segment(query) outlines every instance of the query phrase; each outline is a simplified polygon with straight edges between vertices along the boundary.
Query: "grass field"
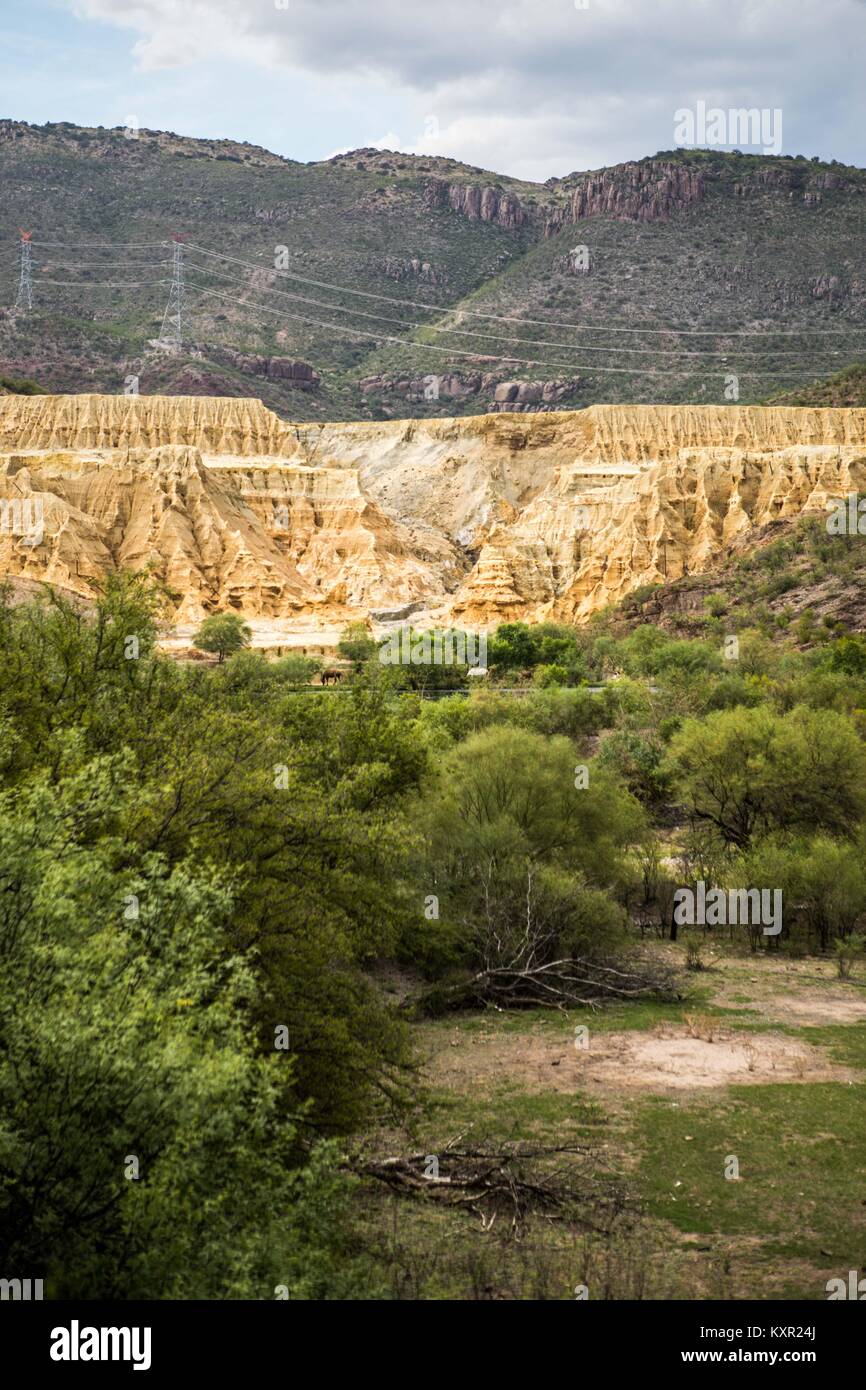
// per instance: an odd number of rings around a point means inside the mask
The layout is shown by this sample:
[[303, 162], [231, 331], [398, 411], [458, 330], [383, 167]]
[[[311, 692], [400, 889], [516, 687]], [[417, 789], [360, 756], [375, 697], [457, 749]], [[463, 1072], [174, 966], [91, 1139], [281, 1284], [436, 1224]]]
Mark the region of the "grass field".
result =
[[[480, 1201], [458, 1209], [425, 1193], [398, 1195], [373, 1179], [364, 1180], [357, 1195], [362, 1241], [381, 1255], [386, 1292], [403, 1298], [578, 1298], [645, 1298], [826, 1298], [826, 1281], [864, 1266], [866, 1246], [866, 979], [839, 980], [827, 961], [744, 956], [721, 950], [703, 972], [683, 975], [688, 995], [680, 1004], [623, 1004], [601, 1012], [475, 1014], [415, 1024], [415, 1038], [426, 1084], [425, 1099], [407, 1129], [377, 1135], [377, 1153], [442, 1155], [450, 1145], [570, 1147], [578, 1151], [532, 1159], [539, 1173], [567, 1172], [578, 1197], [565, 1213], [532, 1214], [515, 1228], [509, 1212]], [[684, 965], [684, 950], [665, 944], [656, 948]]]

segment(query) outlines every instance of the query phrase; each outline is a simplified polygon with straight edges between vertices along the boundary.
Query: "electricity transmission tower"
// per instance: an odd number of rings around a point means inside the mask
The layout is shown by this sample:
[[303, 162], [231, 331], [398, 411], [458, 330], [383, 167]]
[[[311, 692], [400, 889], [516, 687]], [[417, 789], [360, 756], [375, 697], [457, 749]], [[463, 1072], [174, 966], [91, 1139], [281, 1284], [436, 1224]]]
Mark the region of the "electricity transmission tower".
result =
[[19, 285], [14, 307], [16, 309], [32, 310], [33, 305], [32, 288], [32, 254], [31, 239], [32, 233], [19, 228], [21, 237], [20, 244], [20, 274]]
[[172, 271], [172, 279], [169, 296], [164, 315], [160, 337], [163, 342], [170, 343], [177, 354], [181, 351], [183, 339], [185, 296], [184, 253], [184, 234], [172, 234], [173, 248]]

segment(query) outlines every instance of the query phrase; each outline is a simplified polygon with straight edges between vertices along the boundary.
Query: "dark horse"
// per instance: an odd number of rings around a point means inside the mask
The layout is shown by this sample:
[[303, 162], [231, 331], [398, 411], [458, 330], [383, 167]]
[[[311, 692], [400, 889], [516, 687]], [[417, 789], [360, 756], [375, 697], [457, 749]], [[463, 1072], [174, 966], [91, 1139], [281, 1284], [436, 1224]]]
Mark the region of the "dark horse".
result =
[[322, 671], [321, 678], [321, 682], [322, 686], [339, 683], [342, 679], [344, 672], [336, 668], [330, 668]]

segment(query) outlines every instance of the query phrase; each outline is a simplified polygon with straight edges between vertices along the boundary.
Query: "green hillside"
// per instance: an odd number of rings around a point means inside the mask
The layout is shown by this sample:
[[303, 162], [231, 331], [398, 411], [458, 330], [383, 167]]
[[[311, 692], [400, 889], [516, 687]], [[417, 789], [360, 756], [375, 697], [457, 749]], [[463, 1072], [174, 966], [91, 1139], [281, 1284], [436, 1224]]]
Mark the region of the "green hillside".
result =
[[[258, 395], [274, 408], [299, 418], [478, 413], [494, 405], [552, 409], [603, 401], [756, 401], [799, 389], [862, 356], [866, 342], [866, 259], [863, 248], [865, 171], [815, 160], [676, 151], [628, 165], [533, 185], [444, 159], [364, 150], [305, 165], [235, 141], [194, 140], [168, 134], [0, 121], [0, 161], [5, 213], [0, 244], [0, 298], [11, 307], [18, 283], [18, 228], [33, 231], [34, 310], [0, 313], [0, 372], [38, 380], [51, 390], [123, 390], [127, 376], [137, 375], [141, 392]], [[155, 348], [168, 295], [170, 236], [187, 234], [185, 349], [175, 356]], [[291, 374], [293, 361], [312, 369], [305, 381]]]
[[759, 532], [746, 534], [711, 571], [636, 590], [619, 605], [596, 620], [621, 633], [649, 623], [680, 639], [708, 638], [721, 643], [727, 634], [757, 630], [776, 644], [794, 644], [802, 650], [818, 650], [836, 639], [866, 632], [866, 535], [828, 536], [825, 516], [815, 514], [772, 523]]
[[842, 408], [866, 408], [866, 363], [857, 362], [835, 374], [827, 380], [819, 381], [773, 397], [771, 404], [784, 404], [794, 406], [820, 406]]

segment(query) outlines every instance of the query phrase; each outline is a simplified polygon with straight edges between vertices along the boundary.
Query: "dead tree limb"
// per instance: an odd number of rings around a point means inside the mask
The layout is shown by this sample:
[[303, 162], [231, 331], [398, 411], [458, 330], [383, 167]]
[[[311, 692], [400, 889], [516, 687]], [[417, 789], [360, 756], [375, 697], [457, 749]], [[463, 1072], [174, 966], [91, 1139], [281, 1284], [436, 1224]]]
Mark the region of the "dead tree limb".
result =
[[[458, 981], [438, 985], [429, 995], [439, 1008], [485, 1006], [497, 1008], [544, 1007], [563, 1009], [576, 1006], [596, 1007], [604, 1002], [652, 997], [674, 1001], [681, 997], [674, 972], [664, 964], [647, 959], [639, 959], [628, 965], [622, 962], [616, 964], [568, 958], [545, 962], [533, 961], [485, 967]], [[420, 1003], [423, 1010], [426, 998], [422, 996]]]
[[[539, 1214], [549, 1220], [570, 1220], [588, 1229], [607, 1234], [611, 1220], [625, 1208], [624, 1194], [611, 1182], [606, 1182], [587, 1170], [591, 1151], [578, 1145], [538, 1146], [523, 1143], [487, 1144], [457, 1148], [453, 1140], [437, 1154], [435, 1166], [430, 1164], [431, 1155], [417, 1152], [399, 1156], [356, 1158], [347, 1165], [357, 1175], [375, 1179], [401, 1195], [471, 1210], [479, 1216], [484, 1229], [489, 1230], [499, 1213], [509, 1217], [513, 1233], [517, 1233], [531, 1214]], [[561, 1161], [577, 1158], [581, 1163]], [[606, 1218], [600, 1226], [597, 1217]]]

